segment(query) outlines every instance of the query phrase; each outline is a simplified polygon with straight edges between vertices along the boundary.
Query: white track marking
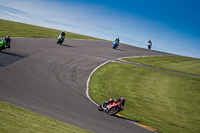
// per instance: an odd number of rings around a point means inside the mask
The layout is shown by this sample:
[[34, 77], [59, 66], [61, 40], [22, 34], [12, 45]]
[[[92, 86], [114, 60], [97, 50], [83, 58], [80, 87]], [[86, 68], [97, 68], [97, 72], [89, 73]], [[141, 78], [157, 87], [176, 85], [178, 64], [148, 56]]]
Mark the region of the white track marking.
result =
[[91, 73], [88, 78], [86, 88], [87, 86], [86, 91], [86, 95], [91, 102], [98, 106], [100, 106], [95, 102], [93, 101], [89, 95], [89, 82], [91, 77], [94, 72], [102, 66], [110, 62], [117, 62], [117, 60], [121, 60], [125, 58], [141, 57], [154, 56], [163, 56], [161, 55], [145, 55], [143, 56], [134, 56], [124, 57], [118, 58], [114, 60], [110, 60], [103, 63], [96, 67]]
[[[146, 56], [136, 56], [124, 57], [118, 58], [114, 60], [110, 60], [103, 63], [96, 67], [91, 73], [88, 78], [86, 88], [87, 86], [86, 91], [86, 95], [91, 102], [98, 106], [100, 106], [95, 102], [93, 101], [89, 95], [89, 82], [92, 75], [95, 71], [104, 65], [110, 62], [117, 62], [117, 60], [121, 60], [125, 58], [140, 57], [147, 57], [148, 55]], [[153, 129], [149, 127], [142, 124], [138, 124], [137, 122], [134, 122], [130, 120], [126, 120], [126, 121], [141, 127], [147, 129], [148, 130], [157, 133], [155, 132], [158, 132]], [[163, 56], [161, 55], [149, 55], [150, 56]]]
[[89, 76], [87, 82], [87, 86], [85, 87], [87, 87], [86, 91], [86, 95], [90, 101], [94, 103], [95, 105], [100, 106], [90, 98], [89, 93], [89, 82], [92, 75], [97, 69], [106, 64], [112, 61], [112, 60], [108, 61], [107, 61], [103, 63], [94, 69]]

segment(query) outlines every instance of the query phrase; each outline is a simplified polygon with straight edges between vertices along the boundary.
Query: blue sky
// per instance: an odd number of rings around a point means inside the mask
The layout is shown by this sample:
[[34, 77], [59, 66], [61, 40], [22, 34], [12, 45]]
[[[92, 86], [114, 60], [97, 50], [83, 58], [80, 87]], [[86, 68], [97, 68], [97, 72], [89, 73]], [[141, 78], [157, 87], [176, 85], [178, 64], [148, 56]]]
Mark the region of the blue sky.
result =
[[118, 36], [123, 44], [124, 43], [143, 48], [147, 48], [147, 41], [152, 39], [153, 45], [152, 49], [165, 52], [186, 56], [200, 58], [200, 0], [127, 0], [121, 1], [123, 0], [5, 0], [0, 0], [0, 19], [4, 19], [9, 20], [31, 24], [68, 31], [81, 34], [92, 36], [109, 40], [113, 40]]

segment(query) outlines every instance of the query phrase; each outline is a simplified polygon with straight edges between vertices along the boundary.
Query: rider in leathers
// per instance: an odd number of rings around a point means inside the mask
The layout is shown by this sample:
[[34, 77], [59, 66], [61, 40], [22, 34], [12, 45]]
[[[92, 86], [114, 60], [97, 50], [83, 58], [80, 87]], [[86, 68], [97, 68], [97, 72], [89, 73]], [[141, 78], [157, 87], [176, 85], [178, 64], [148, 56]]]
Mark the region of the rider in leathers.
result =
[[65, 38], [65, 32], [63, 30], [60, 35]]
[[119, 39], [118, 36], [115, 40], [117, 43], [118, 41], [118, 46], [120, 41]]
[[2, 44], [1, 44], [4, 50], [7, 48], [10, 48], [10, 44], [11, 40], [9, 36], [7, 36], [2, 40], [1, 41]]
[[[107, 101], [103, 102], [103, 105], [106, 104], [110, 105], [108, 104], [115, 102], [117, 103], [122, 101], [122, 105], [121, 106], [122, 110], [124, 110], [125, 100], [126, 102], [126, 97], [121, 97], [123, 98], [114, 99], [114, 100], [110, 98], [109, 101]], [[103, 109], [107, 112], [109, 112], [110, 108], [109, 110], [107, 106], [106, 108]]]

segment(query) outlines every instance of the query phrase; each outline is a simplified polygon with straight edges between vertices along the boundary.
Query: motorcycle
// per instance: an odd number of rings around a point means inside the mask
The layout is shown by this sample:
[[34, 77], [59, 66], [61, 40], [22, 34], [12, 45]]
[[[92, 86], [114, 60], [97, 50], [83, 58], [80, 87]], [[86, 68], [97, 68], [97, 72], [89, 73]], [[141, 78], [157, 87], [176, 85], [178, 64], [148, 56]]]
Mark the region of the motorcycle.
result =
[[116, 49], [117, 48], [119, 44], [118, 41], [114, 41], [113, 44], [113, 49]]
[[64, 40], [64, 37], [61, 35], [59, 35], [57, 39], [57, 44], [62, 44]]
[[148, 43], [148, 49], [151, 50], [151, 45], [152, 47], [151, 43]]
[[110, 115], [114, 115], [119, 112], [123, 110], [124, 103], [123, 105], [122, 101], [118, 102], [113, 101], [112, 103], [110, 98], [108, 103], [103, 102], [101, 103], [103, 104], [99, 105], [98, 110], [100, 111], [104, 111]]
[[5, 50], [6, 41], [5, 40], [1, 40], [0, 43], [0, 53], [4, 48]]
[[6, 36], [5, 40], [7, 44], [5, 45], [9, 45], [8, 46], [10, 49], [10, 44], [11, 40], [9, 36]]

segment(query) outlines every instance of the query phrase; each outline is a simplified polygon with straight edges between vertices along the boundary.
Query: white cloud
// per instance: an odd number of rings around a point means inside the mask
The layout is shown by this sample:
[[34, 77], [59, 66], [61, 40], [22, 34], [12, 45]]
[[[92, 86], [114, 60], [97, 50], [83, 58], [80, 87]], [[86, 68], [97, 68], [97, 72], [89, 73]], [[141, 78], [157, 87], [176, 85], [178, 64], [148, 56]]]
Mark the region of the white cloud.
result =
[[4, 13], [5, 13], [10, 16], [13, 17], [22, 18], [21, 15], [10, 12], [3, 10], [0, 11]]

